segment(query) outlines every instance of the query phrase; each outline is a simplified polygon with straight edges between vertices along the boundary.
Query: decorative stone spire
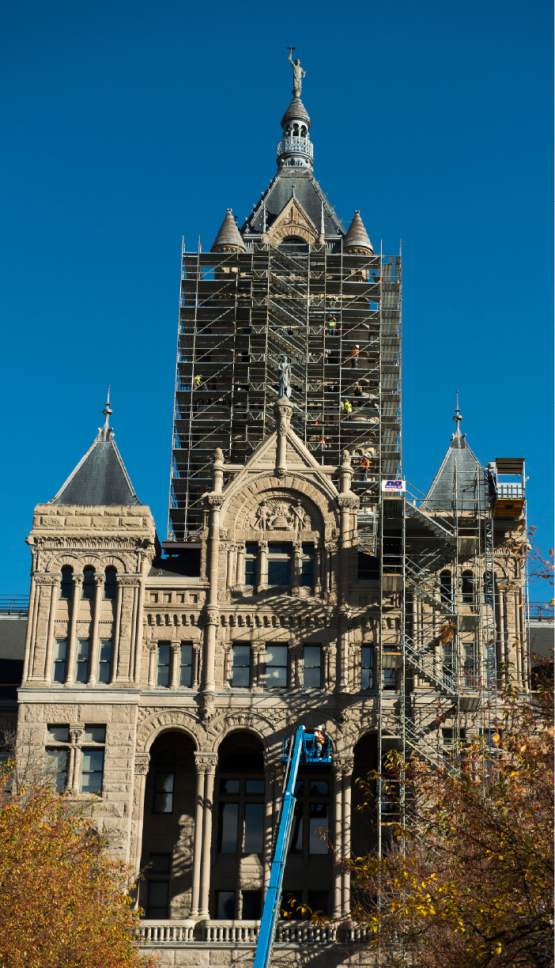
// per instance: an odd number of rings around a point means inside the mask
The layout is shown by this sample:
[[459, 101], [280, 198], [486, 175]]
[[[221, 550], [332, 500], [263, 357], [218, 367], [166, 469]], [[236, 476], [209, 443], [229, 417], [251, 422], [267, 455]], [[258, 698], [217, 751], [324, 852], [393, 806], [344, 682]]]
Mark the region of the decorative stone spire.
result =
[[244, 252], [246, 248], [237, 226], [232, 210], [229, 207], [212, 246], [212, 251], [217, 252]]
[[299, 58], [293, 60], [292, 55], [294, 48], [290, 48], [289, 55], [289, 61], [293, 69], [293, 97], [281, 120], [281, 126], [283, 130], [283, 139], [279, 142], [277, 151], [278, 167], [292, 167], [313, 169], [313, 146], [311, 142], [309, 133], [311, 121], [307, 111], [300, 97], [302, 84], [302, 80], [307, 73], [301, 68]]
[[374, 250], [359, 211], [355, 212], [351, 223], [344, 238], [344, 251], [355, 254], [373, 254]]
[[456, 407], [453, 419], [455, 423], [455, 431], [451, 437], [453, 447], [459, 447], [463, 446], [464, 436], [461, 432], [461, 427], [460, 427], [463, 417], [460, 408], [459, 393], [457, 390], [456, 399]]
[[102, 413], [105, 415], [105, 421], [103, 427], [99, 429], [99, 440], [106, 441], [110, 440], [113, 435], [113, 431], [110, 425], [110, 417], [113, 412], [110, 403], [110, 386], [107, 387], [107, 396], [105, 406]]

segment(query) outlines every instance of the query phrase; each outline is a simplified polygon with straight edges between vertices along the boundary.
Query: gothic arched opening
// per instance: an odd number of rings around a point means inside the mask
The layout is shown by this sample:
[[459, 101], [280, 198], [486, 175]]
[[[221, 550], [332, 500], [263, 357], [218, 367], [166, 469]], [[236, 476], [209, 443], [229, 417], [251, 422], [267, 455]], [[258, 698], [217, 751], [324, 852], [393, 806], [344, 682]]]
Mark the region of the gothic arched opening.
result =
[[191, 905], [196, 773], [193, 741], [183, 732], [174, 730], [162, 733], [155, 741], [151, 749], [149, 770], [146, 783], [144, 811], [141, 869], [143, 876], [140, 886], [140, 901], [147, 919], [185, 918], [191, 915]]
[[282, 908], [287, 911], [289, 917], [303, 917], [302, 906], [308, 905], [312, 911], [331, 916], [333, 912], [332, 874], [332, 855], [329, 842], [333, 821], [331, 813], [333, 773], [329, 765], [317, 766], [312, 765], [300, 768], [296, 789], [297, 798], [285, 875]]
[[257, 919], [261, 916], [264, 883], [263, 872], [266, 785], [265, 781], [263, 747], [260, 739], [248, 731], [236, 731], [225, 737], [219, 748], [215, 793], [211, 907], [212, 916], [218, 919]]

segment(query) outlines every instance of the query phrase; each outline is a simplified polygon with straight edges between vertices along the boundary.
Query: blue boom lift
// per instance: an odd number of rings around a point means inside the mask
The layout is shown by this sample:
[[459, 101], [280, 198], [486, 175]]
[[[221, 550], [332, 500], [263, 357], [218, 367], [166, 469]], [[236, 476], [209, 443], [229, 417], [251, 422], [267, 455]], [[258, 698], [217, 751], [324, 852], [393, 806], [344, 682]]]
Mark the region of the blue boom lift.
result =
[[332, 763], [332, 751], [330, 739], [326, 736], [324, 745], [319, 743], [313, 732], [306, 732], [304, 725], [298, 725], [288, 751], [283, 757], [287, 765], [278, 829], [271, 866], [269, 882], [265, 897], [253, 968], [268, 968], [279, 912], [285, 866], [290, 840], [296, 800], [295, 791], [299, 768], [303, 764], [325, 765]]

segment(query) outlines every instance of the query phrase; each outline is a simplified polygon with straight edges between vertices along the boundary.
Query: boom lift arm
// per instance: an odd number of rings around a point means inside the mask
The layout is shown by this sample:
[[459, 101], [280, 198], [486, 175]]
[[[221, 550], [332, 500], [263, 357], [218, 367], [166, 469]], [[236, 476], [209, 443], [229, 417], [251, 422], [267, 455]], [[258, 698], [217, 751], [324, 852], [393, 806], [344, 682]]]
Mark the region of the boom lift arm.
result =
[[269, 883], [266, 893], [256, 949], [253, 968], [268, 968], [279, 912], [285, 866], [290, 840], [296, 800], [295, 791], [299, 768], [303, 759], [306, 763], [327, 764], [331, 763], [331, 746], [329, 738], [324, 749], [318, 750], [314, 734], [306, 732], [303, 724], [296, 727], [293, 740], [290, 745], [287, 760], [287, 766], [278, 829], [271, 866]]

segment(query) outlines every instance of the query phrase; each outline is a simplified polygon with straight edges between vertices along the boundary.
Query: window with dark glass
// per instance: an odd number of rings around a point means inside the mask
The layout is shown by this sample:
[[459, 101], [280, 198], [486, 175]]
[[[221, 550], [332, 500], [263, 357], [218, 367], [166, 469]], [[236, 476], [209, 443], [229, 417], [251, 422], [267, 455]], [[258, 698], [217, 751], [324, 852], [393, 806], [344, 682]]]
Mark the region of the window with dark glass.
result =
[[386, 690], [396, 690], [397, 686], [397, 670], [394, 668], [383, 668], [383, 688]]
[[107, 600], [115, 600], [117, 593], [117, 569], [113, 566], [108, 566], [105, 570], [104, 593], [104, 598]]
[[99, 656], [98, 682], [104, 684], [110, 684], [112, 677], [113, 651], [113, 643], [112, 639], [100, 639]]
[[272, 586], [289, 587], [291, 584], [292, 566], [292, 547], [291, 543], [285, 542], [270, 542], [268, 546], [268, 585]]
[[221, 854], [261, 854], [263, 850], [264, 812], [264, 796], [265, 784], [263, 778], [221, 777], [219, 784], [219, 804], [218, 849]]
[[249, 688], [251, 684], [251, 648], [250, 644], [242, 643], [244, 644], [235, 643], [232, 647], [232, 671], [231, 686], [241, 688]]
[[464, 669], [465, 685], [471, 688], [477, 686], [476, 667], [476, 651], [474, 643], [466, 643], [464, 646]]
[[88, 600], [93, 601], [95, 596], [95, 570], [93, 566], [84, 566], [83, 575], [82, 598]]
[[484, 586], [484, 601], [486, 605], [494, 605], [494, 573], [490, 570], [486, 570], [484, 574], [483, 582]]
[[245, 585], [250, 586], [256, 586], [257, 582], [258, 547], [256, 543], [252, 542], [246, 542], [245, 561]]
[[311, 855], [328, 853], [328, 843], [327, 836], [329, 820], [329, 784], [327, 780], [306, 778], [298, 782], [296, 790], [297, 801], [295, 807], [290, 848], [291, 852]]
[[173, 814], [175, 782], [175, 772], [171, 770], [161, 769], [156, 771], [154, 778], [154, 789], [153, 812], [157, 814]]
[[303, 650], [304, 674], [304, 684], [305, 688], [322, 688], [322, 650], [320, 645], [304, 645]]
[[262, 895], [260, 890], [246, 890], [242, 892], [242, 919], [247, 920], [260, 920], [262, 908]]
[[68, 643], [67, 639], [59, 639], [55, 640], [54, 653], [53, 682], [65, 683], [67, 675], [67, 663]]
[[182, 642], [180, 648], [180, 675], [179, 680], [180, 686], [190, 688], [193, 683], [193, 647], [191, 642]]
[[147, 895], [145, 916], [149, 919], [167, 919], [169, 915], [169, 894], [171, 867], [171, 854], [151, 853], [147, 870]]
[[288, 684], [288, 646], [269, 643], [266, 648], [265, 667], [265, 683], [267, 688], [286, 688]]
[[171, 670], [171, 646], [170, 642], [159, 642], [157, 649], [157, 676], [156, 683], [158, 687], [163, 687], [167, 688], [170, 686]]
[[450, 571], [445, 570], [440, 573], [440, 591], [441, 599], [444, 605], [449, 606], [452, 604], [452, 576]]
[[76, 681], [80, 683], [88, 683], [90, 672], [90, 661], [91, 643], [90, 639], [79, 639], [77, 645]]
[[370, 645], [363, 645], [361, 649], [361, 689], [371, 689], [374, 685], [374, 647]]
[[358, 553], [358, 580], [368, 581], [369, 580], [377, 580], [379, 577], [379, 561], [377, 557], [360, 552]]
[[473, 572], [467, 570], [462, 573], [462, 600], [463, 604], [473, 604], [474, 600], [474, 577]]
[[80, 792], [102, 795], [104, 764], [104, 747], [106, 730], [105, 726], [91, 725], [86, 725], [83, 732], [82, 743], [88, 745], [83, 745], [81, 752], [81, 773]]
[[303, 543], [302, 548], [301, 567], [299, 579], [299, 583], [301, 587], [307, 587], [312, 588], [314, 585], [315, 563], [315, 552], [313, 543]]
[[72, 598], [74, 584], [73, 579], [73, 568], [68, 565], [64, 565], [61, 570], [60, 598], [66, 600], [71, 600]]
[[220, 820], [219, 829], [220, 833], [219, 848], [220, 852], [226, 854], [232, 854], [237, 853], [238, 848], [239, 816], [239, 803], [228, 802], [220, 804]]
[[56, 792], [60, 794], [65, 792], [68, 780], [69, 758], [70, 751], [69, 746], [70, 739], [69, 726], [65, 725], [47, 725], [47, 740], [48, 744], [46, 748], [47, 762], [47, 771], [52, 780]]
[[243, 853], [247, 854], [262, 853], [263, 845], [264, 803], [245, 803], [244, 819]]
[[227, 920], [231, 920], [235, 919], [235, 891], [220, 890], [215, 892], [216, 904], [216, 910], [215, 915], [216, 919]]

